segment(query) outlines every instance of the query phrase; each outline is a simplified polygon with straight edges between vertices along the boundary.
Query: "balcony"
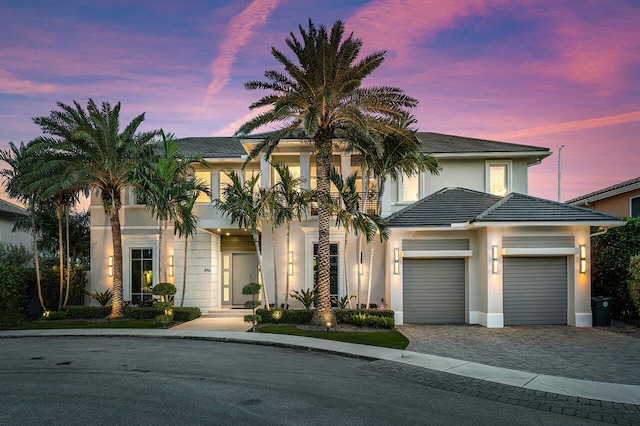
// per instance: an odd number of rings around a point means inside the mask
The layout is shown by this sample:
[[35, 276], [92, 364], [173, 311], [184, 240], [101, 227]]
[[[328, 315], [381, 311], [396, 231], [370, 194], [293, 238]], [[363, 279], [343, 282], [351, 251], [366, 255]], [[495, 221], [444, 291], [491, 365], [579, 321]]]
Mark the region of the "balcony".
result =
[[[359, 210], [365, 212], [369, 214], [375, 214], [377, 210], [378, 197], [378, 193], [374, 191], [371, 191], [366, 194], [366, 201], [365, 198], [365, 193], [363, 192], [358, 193], [359, 201]], [[318, 203], [315, 201], [310, 204], [310, 216], [317, 216], [318, 212]], [[330, 195], [333, 201], [337, 203], [340, 202], [339, 193], [337, 192], [331, 192]]]

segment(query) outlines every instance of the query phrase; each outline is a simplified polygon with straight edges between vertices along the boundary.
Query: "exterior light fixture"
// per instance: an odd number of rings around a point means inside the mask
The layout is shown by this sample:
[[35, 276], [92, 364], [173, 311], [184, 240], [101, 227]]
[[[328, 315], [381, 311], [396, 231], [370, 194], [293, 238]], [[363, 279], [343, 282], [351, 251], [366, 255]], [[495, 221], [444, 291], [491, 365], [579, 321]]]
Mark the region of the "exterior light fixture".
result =
[[288, 275], [292, 276], [293, 274], [293, 251], [289, 251], [288, 254]]
[[493, 244], [492, 249], [492, 271], [493, 275], [498, 273], [498, 246]]
[[580, 273], [586, 273], [587, 266], [586, 253], [586, 247], [585, 245], [581, 245], [579, 246], [580, 264]]
[[397, 275], [399, 274], [399, 248], [394, 248], [394, 274]]
[[109, 277], [113, 277], [113, 256], [109, 256], [108, 259], [108, 275]]
[[174, 257], [175, 256], [171, 255], [169, 257], [169, 276], [173, 277], [174, 273]]

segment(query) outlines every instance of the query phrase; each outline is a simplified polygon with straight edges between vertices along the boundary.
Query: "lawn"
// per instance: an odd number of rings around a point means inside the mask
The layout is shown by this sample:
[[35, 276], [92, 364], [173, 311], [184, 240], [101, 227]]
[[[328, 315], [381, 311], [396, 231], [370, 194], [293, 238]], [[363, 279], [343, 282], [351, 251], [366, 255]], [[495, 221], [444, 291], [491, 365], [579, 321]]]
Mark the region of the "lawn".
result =
[[12, 329], [19, 330], [55, 329], [93, 329], [116, 328], [152, 329], [156, 327], [153, 320], [136, 320], [114, 321], [99, 321], [101, 322], [91, 321], [76, 320], [72, 321], [41, 321], [23, 322]]
[[259, 331], [262, 333], [283, 334], [331, 340], [359, 344], [383, 347], [397, 349], [405, 349], [409, 343], [408, 339], [398, 331], [376, 331], [356, 332], [334, 331], [313, 331], [300, 329], [292, 325], [268, 325], [260, 327]]

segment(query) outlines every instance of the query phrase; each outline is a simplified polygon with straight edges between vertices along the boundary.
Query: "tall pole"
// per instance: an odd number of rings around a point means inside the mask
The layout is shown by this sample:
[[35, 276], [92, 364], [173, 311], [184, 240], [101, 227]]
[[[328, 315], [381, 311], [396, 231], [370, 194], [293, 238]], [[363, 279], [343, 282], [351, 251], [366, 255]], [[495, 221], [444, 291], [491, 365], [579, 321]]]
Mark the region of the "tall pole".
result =
[[557, 172], [558, 180], [557, 188], [558, 194], [558, 202], [562, 202], [561, 191], [561, 177], [562, 155], [562, 149], [563, 149], [565, 145], [560, 145], [558, 148], [558, 168]]

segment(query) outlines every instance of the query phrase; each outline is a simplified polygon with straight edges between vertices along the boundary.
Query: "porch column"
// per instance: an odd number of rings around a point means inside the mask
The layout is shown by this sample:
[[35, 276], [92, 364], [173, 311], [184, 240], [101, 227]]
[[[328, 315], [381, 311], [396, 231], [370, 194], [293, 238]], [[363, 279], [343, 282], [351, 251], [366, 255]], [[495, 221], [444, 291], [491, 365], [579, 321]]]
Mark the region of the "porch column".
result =
[[343, 180], [346, 180], [347, 178], [351, 173], [351, 154], [349, 153], [342, 152], [341, 154], [340, 173]]
[[271, 177], [270, 179], [271, 171], [271, 167], [269, 163], [267, 155], [264, 153], [260, 153], [260, 168], [261, 172], [260, 185], [261, 188], [269, 188], [271, 185]]

